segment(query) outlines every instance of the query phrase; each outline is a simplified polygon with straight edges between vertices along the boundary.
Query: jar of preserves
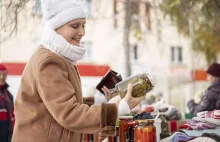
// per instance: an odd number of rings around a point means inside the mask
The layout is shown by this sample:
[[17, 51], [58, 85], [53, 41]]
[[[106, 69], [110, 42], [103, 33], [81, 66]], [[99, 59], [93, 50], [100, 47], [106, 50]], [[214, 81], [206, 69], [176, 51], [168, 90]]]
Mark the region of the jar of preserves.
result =
[[152, 124], [154, 124], [154, 120], [138, 120], [137, 123], [137, 125], [135, 129], [135, 142], [155, 142], [156, 140], [156, 129], [154, 125]]
[[144, 128], [143, 129], [143, 134], [142, 138], [143, 142], [156, 142], [156, 127], [154, 125], [154, 120], [148, 120], [148, 125]]
[[128, 78], [120, 82], [115, 85], [115, 90], [113, 91], [117, 91], [121, 97], [122, 98], [124, 98], [127, 92], [127, 87], [129, 83], [132, 83], [133, 85], [132, 96], [135, 97], [139, 97], [144, 95], [151, 90], [154, 86], [153, 80], [152, 79], [150, 75], [146, 72], [142, 73], [140, 73], [136, 75], [128, 77]]
[[134, 132], [135, 142], [142, 142], [142, 130], [148, 123], [148, 121], [146, 120], [137, 120], [136, 123], [137, 121], [137, 126], [135, 128]]
[[173, 134], [169, 133], [168, 122], [164, 115], [160, 115], [161, 123], [161, 128], [160, 139], [163, 139], [172, 135]]
[[133, 121], [133, 116], [119, 116], [119, 136], [120, 142], [126, 142], [126, 137], [128, 136], [126, 136], [128, 131], [129, 125], [128, 127], [128, 123]]

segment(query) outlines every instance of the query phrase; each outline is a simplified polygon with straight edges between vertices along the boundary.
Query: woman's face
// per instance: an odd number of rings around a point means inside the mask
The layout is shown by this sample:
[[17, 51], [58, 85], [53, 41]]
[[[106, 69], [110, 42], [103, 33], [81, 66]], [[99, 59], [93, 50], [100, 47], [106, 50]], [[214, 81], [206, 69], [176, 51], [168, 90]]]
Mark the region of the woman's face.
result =
[[78, 20], [74, 20], [62, 26], [57, 29], [56, 28], [57, 33], [61, 35], [71, 44], [75, 46], [79, 46], [80, 44], [81, 39], [85, 34], [85, 27], [86, 19], [76, 19]]

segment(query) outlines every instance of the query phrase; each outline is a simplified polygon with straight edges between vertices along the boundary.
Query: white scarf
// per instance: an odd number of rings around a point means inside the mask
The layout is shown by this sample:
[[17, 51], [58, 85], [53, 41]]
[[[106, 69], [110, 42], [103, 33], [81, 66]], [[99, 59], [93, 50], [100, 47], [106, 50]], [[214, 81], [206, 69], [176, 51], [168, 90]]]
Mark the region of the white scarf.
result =
[[80, 46], [75, 46], [66, 41], [66, 40], [63, 36], [59, 35], [56, 31], [47, 26], [44, 29], [43, 36], [41, 40], [41, 43], [43, 46], [51, 51], [56, 54], [67, 59], [70, 63], [75, 64], [76, 64], [77, 61], [83, 58], [86, 50], [87, 49], [83, 46], [85, 45], [80, 44]]

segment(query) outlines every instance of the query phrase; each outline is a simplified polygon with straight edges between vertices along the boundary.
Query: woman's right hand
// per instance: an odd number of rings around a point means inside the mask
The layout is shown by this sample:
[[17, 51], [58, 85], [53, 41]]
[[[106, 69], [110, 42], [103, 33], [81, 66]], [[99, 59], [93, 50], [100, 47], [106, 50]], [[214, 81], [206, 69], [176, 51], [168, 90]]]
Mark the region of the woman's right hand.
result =
[[105, 86], [103, 86], [102, 90], [104, 93], [105, 97], [107, 100], [108, 101], [114, 97], [118, 95], [118, 94], [113, 92], [113, 93]]
[[137, 97], [133, 97], [132, 94], [133, 85], [132, 84], [128, 84], [128, 87], [126, 97], [125, 95], [124, 99], [128, 104], [130, 108], [131, 109], [135, 108], [141, 101], [145, 99], [146, 95], [146, 94], [143, 96]]

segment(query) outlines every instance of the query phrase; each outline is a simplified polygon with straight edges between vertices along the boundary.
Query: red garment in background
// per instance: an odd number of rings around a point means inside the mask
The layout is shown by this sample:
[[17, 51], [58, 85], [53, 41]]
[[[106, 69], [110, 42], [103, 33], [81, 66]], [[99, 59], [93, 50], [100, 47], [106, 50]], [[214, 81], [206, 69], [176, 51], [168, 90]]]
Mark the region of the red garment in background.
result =
[[[1, 114], [0, 115], [3, 117], [0, 117], [7, 120], [10, 119], [11, 123], [12, 130], [12, 134], [13, 132], [15, 121], [14, 110], [14, 106], [8, 111], [10, 111], [9, 114], [10, 118], [8, 118], [8, 116], [7, 112], [1, 112]], [[0, 85], [0, 89], [1, 91], [4, 95], [5, 99], [4, 98], [0, 96], [0, 100], [1, 102], [5, 107], [6, 108], [5, 98], [8, 102], [9, 102], [13, 104], [13, 101], [12, 103], [9, 97], [9, 95], [6, 90], [3, 90], [3, 87], [5, 86]]]

